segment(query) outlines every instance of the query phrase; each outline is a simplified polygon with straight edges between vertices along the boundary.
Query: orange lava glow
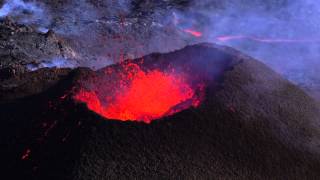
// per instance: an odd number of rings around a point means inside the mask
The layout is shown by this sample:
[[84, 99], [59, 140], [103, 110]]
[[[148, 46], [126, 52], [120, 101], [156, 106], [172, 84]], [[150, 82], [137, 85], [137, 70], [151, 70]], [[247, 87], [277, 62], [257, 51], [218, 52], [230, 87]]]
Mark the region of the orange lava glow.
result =
[[88, 108], [93, 111], [108, 119], [114, 119], [126, 121], [128, 120], [137, 121], [142, 121], [148, 123], [155, 119], [181, 111], [192, 106], [197, 107], [200, 103], [200, 98], [196, 96], [195, 90], [188, 84], [182, 74], [171, 72], [163, 72], [159, 70], [145, 71], [141, 70], [138, 65], [135, 64], [129, 68], [125, 68], [125, 71], [130, 71], [121, 73], [119, 83], [119, 87], [114, 87], [114, 93], [101, 97], [94, 91], [90, 91], [82, 89], [73, 97], [78, 101], [86, 103]]
[[194, 36], [199, 38], [200, 37], [202, 36], [202, 33], [194, 30], [189, 29], [185, 29], [184, 32], [188, 33]]

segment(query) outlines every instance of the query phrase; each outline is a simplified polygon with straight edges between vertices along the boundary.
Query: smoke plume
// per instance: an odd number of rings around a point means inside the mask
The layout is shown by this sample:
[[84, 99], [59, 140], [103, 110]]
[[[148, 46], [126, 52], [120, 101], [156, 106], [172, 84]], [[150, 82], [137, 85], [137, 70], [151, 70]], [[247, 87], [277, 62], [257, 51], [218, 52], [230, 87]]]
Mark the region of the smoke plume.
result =
[[172, 12], [174, 17], [178, 18], [178, 22], [177, 27], [181, 29], [192, 28], [193, 32], [201, 32], [202, 36], [199, 41], [206, 41], [231, 46], [244, 52], [260, 60], [295, 83], [304, 86], [312, 87], [320, 83], [317, 73], [320, 69], [320, 21], [318, 17], [320, 16], [320, 6], [318, 2], [314, 0], [269, 0], [265, 1], [261, 0], [253, 0], [255, 1], [243, 0], [237, 1], [233, 0], [223, 1], [207, 0], [205, 1], [194, 1], [188, 9], [180, 10], [176, 10]]
[[47, 24], [51, 16], [47, 14], [45, 8], [41, 3], [33, 1], [26, 2], [22, 0], [6, 0], [2, 6], [0, 10], [0, 18], [3, 18], [9, 16], [16, 18], [19, 23], [28, 24], [36, 24], [42, 27], [42, 26]]

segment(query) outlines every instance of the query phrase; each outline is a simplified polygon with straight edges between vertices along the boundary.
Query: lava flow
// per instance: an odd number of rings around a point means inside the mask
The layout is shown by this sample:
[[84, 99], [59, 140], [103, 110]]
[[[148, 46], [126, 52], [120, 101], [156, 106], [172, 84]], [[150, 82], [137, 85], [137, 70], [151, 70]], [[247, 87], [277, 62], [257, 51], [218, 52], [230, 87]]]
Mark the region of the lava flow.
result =
[[202, 37], [202, 33], [201, 32], [190, 29], [184, 29], [184, 33], [185, 32], [192, 35], [192, 36], [200, 38], [198, 37]]
[[[86, 103], [88, 108], [93, 111], [108, 119], [113, 119], [125, 121], [129, 120], [134, 121], [141, 121], [149, 123], [153, 120], [169, 115], [173, 114], [193, 106], [194, 108], [200, 104], [201, 98], [197, 95], [196, 90], [189, 85], [182, 73], [168, 72], [164, 72], [158, 69], [147, 71], [142, 70], [138, 64], [130, 64], [116, 77], [120, 77], [112, 80], [118, 83], [117, 85], [111, 84], [104, 84], [104, 86], [112, 86], [110, 91], [100, 93], [98, 92], [105, 88], [97, 88], [97, 90], [88, 90], [82, 89], [73, 97], [78, 101]], [[111, 76], [112, 71], [108, 71], [108, 76]]]

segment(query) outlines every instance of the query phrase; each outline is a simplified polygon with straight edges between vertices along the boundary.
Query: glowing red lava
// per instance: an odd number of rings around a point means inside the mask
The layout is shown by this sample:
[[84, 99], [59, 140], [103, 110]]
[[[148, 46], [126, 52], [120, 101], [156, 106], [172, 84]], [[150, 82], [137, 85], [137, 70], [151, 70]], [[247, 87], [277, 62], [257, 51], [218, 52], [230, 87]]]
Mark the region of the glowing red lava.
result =
[[184, 29], [184, 32], [188, 33], [196, 37], [198, 37], [198, 38], [202, 36], [202, 33], [201, 32], [190, 29]]
[[90, 91], [82, 89], [73, 97], [78, 101], [86, 103], [88, 108], [104, 117], [109, 119], [141, 121], [148, 123], [155, 119], [181, 111], [192, 106], [197, 107], [200, 103], [200, 97], [197, 97], [195, 91], [187, 82], [183, 75], [175, 72], [163, 72], [159, 70], [143, 71], [137, 64], [130, 65], [130, 68], [125, 68], [125, 72], [120, 73], [119, 87], [114, 87], [114, 92], [102, 97], [94, 91]]

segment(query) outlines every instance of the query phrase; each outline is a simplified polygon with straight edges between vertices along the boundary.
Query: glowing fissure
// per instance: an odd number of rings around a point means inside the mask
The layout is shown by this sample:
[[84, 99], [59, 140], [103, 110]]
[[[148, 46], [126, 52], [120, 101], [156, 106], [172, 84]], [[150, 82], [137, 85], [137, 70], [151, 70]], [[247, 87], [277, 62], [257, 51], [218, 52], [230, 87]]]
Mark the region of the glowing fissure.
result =
[[197, 38], [202, 37], [202, 33], [201, 32], [190, 29], [184, 29], [184, 32], [188, 33], [195, 37], [199, 37]]
[[[246, 40], [258, 42], [263, 43], [315, 43], [320, 42], [320, 40], [316, 39], [293, 39], [275, 38], [267, 38], [251, 36], [241, 35], [226, 35], [222, 36], [218, 36], [214, 38], [215, 41], [226, 42], [236, 40]], [[203, 34], [202, 32], [190, 29], [184, 29], [183, 31], [197, 38], [199, 38], [203, 36]]]
[[[196, 90], [189, 85], [186, 80], [185, 77], [182, 73], [170, 72], [164, 72], [158, 69], [150, 71], [144, 71], [137, 65], [131, 63], [124, 68], [124, 72], [120, 73], [117, 87], [112, 87], [113, 91], [102, 96], [95, 91], [82, 89], [73, 97], [78, 101], [86, 103], [88, 108], [104, 117], [109, 119], [141, 121], [148, 123], [155, 119], [160, 118], [164, 116], [173, 114], [190, 107], [195, 107], [199, 105], [202, 97], [197, 96]], [[113, 73], [111, 69], [107, 70], [107, 74]], [[115, 84], [105, 84], [105, 86], [112, 86]]]

